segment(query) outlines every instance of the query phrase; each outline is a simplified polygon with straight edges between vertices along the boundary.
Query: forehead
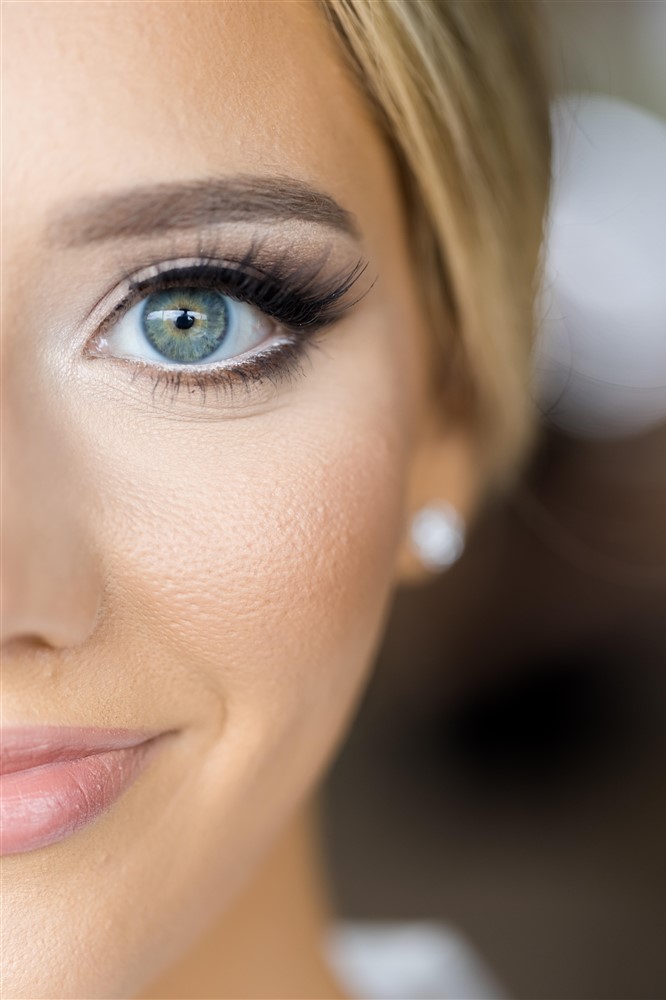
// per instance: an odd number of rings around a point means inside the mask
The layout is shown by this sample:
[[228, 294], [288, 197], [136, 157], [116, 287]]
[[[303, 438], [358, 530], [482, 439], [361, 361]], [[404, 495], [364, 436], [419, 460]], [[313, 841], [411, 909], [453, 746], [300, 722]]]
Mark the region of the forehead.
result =
[[387, 174], [385, 153], [362, 98], [348, 76], [325, 17], [314, 2], [149, 2], [27, 2], [3, 4], [3, 159], [13, 210], [23, 224], [52, 203], [143, 184], [233, 173], [286, 174], [311, 182], [341, 198], [367, 205], [377, 201]]

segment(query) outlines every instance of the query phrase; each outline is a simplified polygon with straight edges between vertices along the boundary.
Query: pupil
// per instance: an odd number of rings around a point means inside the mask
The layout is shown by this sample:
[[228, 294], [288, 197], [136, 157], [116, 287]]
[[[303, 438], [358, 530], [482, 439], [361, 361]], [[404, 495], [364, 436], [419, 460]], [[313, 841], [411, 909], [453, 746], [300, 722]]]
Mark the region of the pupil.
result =
[[181, 330], [186, 330], [191, 328], [195, 322], [195, 317], [190, 314], [187, 310], [183, 310], [181, 314], [176, 318], [175, 323], [176, 327]]

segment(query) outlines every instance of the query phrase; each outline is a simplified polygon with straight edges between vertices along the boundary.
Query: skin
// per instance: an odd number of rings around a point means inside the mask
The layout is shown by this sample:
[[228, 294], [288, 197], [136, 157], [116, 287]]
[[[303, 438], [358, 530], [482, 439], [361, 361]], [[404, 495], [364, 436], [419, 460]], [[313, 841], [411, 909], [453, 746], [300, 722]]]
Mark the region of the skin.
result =
[[[435, 496], [450, 500], [467, 516], [479, 491], [475, 449], [463, 431], [444, 428], [427, 381], [430, 338], [392, 159], [319, 11], [309, 3], [3, 3], [3, 270], [2, 274], [3, 592], [2, 723], [147, 728], [171, 734], [147, 771], [104, 816], [59, 844], [3, 859], [3, 993], [10, 997], [342, 996], [317, 952], [318, 935], [329, 917], [318, 860], [311, 802], [363, 691], [394, 587], [419, 575], [404, 546], [409, 515]], [[343, 319], [326, 331], [297, 378], [215, 398], [153, 396], [150, 382], [112, 359], [86, 357], [91, 311], [134, 266], [193, 253], [192, 232], [58, 247], [57, 216], [93, 196], [149, 184], [246, 174], [296, 177], [331, 195], [356, 218], [373, 288]], [[285, 244], [305, 254], [327, 247], [333, 260], [352, 261], [360, 252], [346, 236], [307, 223], [262, 224], [275, 256]], [[222, 240], [235, 248], [259, 228], [247, 223], [222, 226]]]

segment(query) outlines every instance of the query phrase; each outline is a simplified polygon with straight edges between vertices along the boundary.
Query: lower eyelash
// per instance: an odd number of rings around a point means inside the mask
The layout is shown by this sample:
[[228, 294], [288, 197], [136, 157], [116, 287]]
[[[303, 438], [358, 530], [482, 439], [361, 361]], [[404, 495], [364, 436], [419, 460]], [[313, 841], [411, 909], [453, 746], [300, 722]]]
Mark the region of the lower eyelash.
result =
[[148, 364], [134, 365], [133, 381], [140, 376], [149, 376], [153, 383], [153, 399], [157, 396], [175, 401], [181, 392], [200, 396], [202, 403], [206, 402], [207, 395], [212, 390], [218, 399], [221, 393], [228, 394], [237, 388], [248, 389], [255, 385], [267, 382], [275, 386], [285, 381], [291, 381], [302, 372], [302, 363], [307, 351], [317, 345], [313, 339], [295, 336], [262, 350], [238, 363], [213, 366], [208, 371], [204, 368], [170, 367], [155, 366]]

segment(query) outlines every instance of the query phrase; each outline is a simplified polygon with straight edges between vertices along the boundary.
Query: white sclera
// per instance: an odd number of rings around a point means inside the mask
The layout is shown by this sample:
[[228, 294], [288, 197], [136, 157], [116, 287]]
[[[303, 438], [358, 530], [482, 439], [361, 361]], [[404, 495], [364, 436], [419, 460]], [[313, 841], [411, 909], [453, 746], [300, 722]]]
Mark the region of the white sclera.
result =
[[541, 323], [534, 356], [535, 389], [539, 405], [549, 421], [568, 433], [587, 438], [620, 438], [642, 432], [666, 419], [666, 123], [626, 103], [598, 96], [573, 95], [556, 101], [553, 107], [554, 148], [553, 163], [554, 183], [544, 249], [545, 279], [540, 302]]
[[454, 563], [463, 552], [465, 540], [464, 523], [454, 508], [444, 501], [421, 509], [412, 519], [410, 535], [412, 547], [415, 553], [427, 568], [437, 571], [445, 569]]

